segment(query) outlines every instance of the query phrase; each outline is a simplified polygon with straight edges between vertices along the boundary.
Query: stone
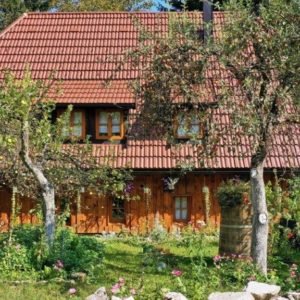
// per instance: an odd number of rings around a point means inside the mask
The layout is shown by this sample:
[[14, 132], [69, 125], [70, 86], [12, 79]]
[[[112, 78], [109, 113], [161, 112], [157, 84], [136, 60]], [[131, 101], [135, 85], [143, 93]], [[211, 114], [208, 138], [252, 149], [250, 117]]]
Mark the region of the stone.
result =
[[216, 292], [209, 295], [208, 300], [255, 300], [251, 293], [245, 292], [222, 292], [224, 293], [218, 292]]
[[72, 278], [76, 280], [80, 280], [78, 281], [84, 282], [86, 280], [87, 274], [83, 272], [75, 272], [77, 273], [72, 273], [71, 275], [71, 279]]
[[133, 300], [135, 299], [131, 296], [124, 298], [120, 298], [116, 296], [112, 296], [111, 300]]
[[106, 291], [105, 287], [102, 287], [98, 289], [94, 294], [90, 295], [89, 296], [84, 299], [86, 300], [109, 300], [109, 298]]
[[290, 300], [300, 300], [300, 292], [288, 292], [287, 294], [287, 298]]
[[165, 298], [163, 299], [168, 300], [187, 300], [187, 299], [183, 294], [176, 292], [168, 292], [165, 296]]
[[278, 296], [279, 292], [280, 292], [281, 288], [280, 286], [267, 284], [254, 281], [250, 281], [245, 289], [245, 291], [251, 293], [254, 297], [257, 300], [269, 300], [273, 297], [274, 297]]

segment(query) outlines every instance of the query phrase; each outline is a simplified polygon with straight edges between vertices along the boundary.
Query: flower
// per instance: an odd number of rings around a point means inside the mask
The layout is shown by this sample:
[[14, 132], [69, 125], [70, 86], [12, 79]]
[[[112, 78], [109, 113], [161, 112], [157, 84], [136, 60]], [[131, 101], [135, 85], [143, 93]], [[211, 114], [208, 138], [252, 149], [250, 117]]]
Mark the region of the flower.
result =
[[296, 276], [296, 272], [294, 271], [290, 271], [290, 276], [291, 278], [295, 278]]
[[74, 295], [77, 291], [77, 289], [75, 288], [71, 288], [70, 287], [69, 292], [70, 295]]
[[221, 261], [222, 257], [219, 255], [216, 255], [216, 257], [215, 255], [213, 259], [214, 263]]
[[120, 288], [121, 287], [119, 283], [116, 283], [116, 284], [112, 286], [111, 291], [113, 294], [117, 294], [119, 292]]
[[131, 296], [132, 295], [136, 295], [136, 289], [135, 288], [131, 288], [130, 291]]
[[64, 265], [63, 261], [59, 260], [57, 260], [54, 265], [54, 269], [59, 271], [59, 270], [63, 269]]
[[182, 275], [182, 271], [175, 269], [171, 272], [172, 275], [176, 277], [180, 277]]

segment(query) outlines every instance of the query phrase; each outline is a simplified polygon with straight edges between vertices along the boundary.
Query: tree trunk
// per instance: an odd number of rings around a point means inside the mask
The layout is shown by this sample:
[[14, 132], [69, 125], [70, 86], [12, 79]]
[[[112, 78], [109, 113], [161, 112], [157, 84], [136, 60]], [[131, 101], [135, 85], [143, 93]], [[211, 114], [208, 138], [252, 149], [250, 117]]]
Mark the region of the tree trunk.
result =
[[42, 195], [44, 203], [45, 211], [44, 215], [45, 221], [45, 232], [47, 240], [48, 245], [52, 245], [54, 240], [55, 234], [55, 192], [53, 186], [48, 183], [44, 188]]
[[265, 186], [263, 177], [264, 169], [264, 158], [262, 160], [254, 165], [254, 167], [252, 162], [251, 175], [251, 198], [253, 209], [253, 225], [251, 251], [251, 255], [253, 259], [255, 264], [259, 267], [263, 274], [267, 274], [267, 256], [268, 234], [268, 216], [266, 199], [265, 190]]
[[47, 179], [44, 174], [43, 169], [33, 162], [30, 156], [29, 151], [29, 124], [28, 120], [24, 120], [23, 123], [21, 135], [21, 149], [20, 154], [21, 158], [28, 169], [32, 172], [36, 179], [40, 188], [44, 204], [45, 231], [47, 242], [49, 247], [51, 247], [53, 243], [55, 235], [55, 193], [53, 185]]

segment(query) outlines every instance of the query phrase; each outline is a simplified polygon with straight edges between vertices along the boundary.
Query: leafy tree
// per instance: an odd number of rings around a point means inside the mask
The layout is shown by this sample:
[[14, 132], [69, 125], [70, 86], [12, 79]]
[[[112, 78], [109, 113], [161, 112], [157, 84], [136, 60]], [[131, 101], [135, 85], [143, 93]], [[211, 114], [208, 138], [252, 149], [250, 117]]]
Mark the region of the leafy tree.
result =
[[[140, 77], [133, 86], [136, 94], [142, 98], [142, 115], [139, 120], [145, 134], [160, 137], [167, 137], [171, 143], [175, 141], [173, 120], [179, 112], [187, 118], [196, 114], [203, 124], [206, 133], [200, 137], [190, 132], [191, 140], [196, 147], [200, 165], [212, 168], [211, 159], [221, 147], [244, 159], [251, 157], [250, 170], [253, 211], [252, 257], [263, 273], [267, 273], [268, 214], [263, 177], [265, 160], [273, 144], [279, 137], [281, 141], [280, 145], [288, 155], [289, 143], [299, 135], [299, 100], [300, 66], [299, 55], [300, 39], [299, 30], [300, 2], [279, 0], [261, 3], [258, 7], [256, 2], [232, 0], [226, 7], [227, 13], [222, 35], [215, 39], [207, 39], [205, 43], [200, 39], [195, 27], [185, 14], [170, 22], [168, 35], [164, 36], [142, 31], [140, 48], [129, 52], [129, 57], [140, 70]], [[224, 78], [208, 77], [209, 69], [220, 63]], [[229, 118], [224, 124], [224, 115]]]
[[[76, 139], [72, 138], [72, 129], [69, 125], [71, 107], [53, 123], [53, 113], [55, 109], [55, 103], [46, 97], [49, 87], [39, 81], [32, 80], [28, 71], [23, 78], [18, 80], [10, 74], [6, 75], [1, 87], [0, 96], [0, 168], [2, 181], [10, 188], [15, 187], [21, 195], [27, 196], [42, 200], [45, 224], [45, 231], [49, 246], [53, 242], [55, 231], [55, 196], [72, 198], [83, 188], [92, 190], [96, 193], [106, 193], [121, 194], [125, 187], [125, 181], [131, 178], [130, 173], [124, 170], [111, 169], [112, 157], [105, 157], [101, 163], [93, 154], [93, 147], [88, 142], [79, 144]], [[70, 143], [65, 145], [66, 133], [70, 138]]]
[[[202, 11], [203, 9], [203, 1], [201, 0], [172, 0], [167, 3], [171, 6], [171, 10], [180, 11]], [[219, 7], [224, 1], [221, 0], [217, 1], [212, 0], [210, 2], [214, 3], [214, 9], [218, 9]], [[168, 10], [167, 6], [162, 4], [159, 5], [159, 10], [166, 11], [164, 10]]]
[[50, 4], [51, 0], [1, 0], [0, 3], [0, 30], [4, 29], [6, 27], [14, 21], [25, 12], [30, 11], [46, 11], [50, 8]]
[[148, 8], [151, 6], [152, 2], [151, 0], [142, 1], [140, 0], [118, 0], [120, 1], [112, 0], [82, 0], [78, 1], [70, 0], [53, 0], [53, 7], [60, 11], [125, 11], [138, 10]]

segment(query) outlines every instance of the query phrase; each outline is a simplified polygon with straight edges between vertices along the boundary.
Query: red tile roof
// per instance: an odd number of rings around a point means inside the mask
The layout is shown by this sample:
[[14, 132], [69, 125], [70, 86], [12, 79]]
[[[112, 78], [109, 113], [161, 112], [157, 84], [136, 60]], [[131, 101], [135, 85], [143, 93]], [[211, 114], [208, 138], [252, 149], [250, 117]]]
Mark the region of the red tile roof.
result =
[[[138, 45], [138, 28], [135, 24], [137, 20], [149, 30], [155, 30], [159, 33], [166, 32], [170, 13], [29, 13], [22, 17], [0, 34], [0, 70], [11, 69], [19, 78], [23, 74], [25, 67], [29, 66], [34, 78], [46, 80], [52, 74], [61, 83], [56, 83], [49, 95], [54, 97], [54, 91], [59, 85], [61, 92], [55, 97], [58, 103], [72, 103], [77, 104], [94, 103], [116, 104], [135, 103], [134, 97], [127, 87], [129, 81], [136, 78], [138, 70], [134, 69], [131, 64], [126, 64], [115, 73], [114, 79], [108, 87], [103, 86], [104, 79], [109, 78], [123, 58], [122, 54], [129, 49]], [[115, 157], [114, 165], [120, 167], [128, 164], [135, 169], [164, 169], [176, 167], [180, 161], [185, 160], [189, 157], [196, 162], [196, 166], [201, 168], [196, 159], [195, 149], [190, 144], [177, 148], [168, 146], [164, 141], [151, 140], [147, 141], [128, 140], [126, 145], [94, 145], [95, 154], [100, 157], [113, 152]], [[274, 145], [267, 159], [266, 167], [273, 168], [300, 168], [300, 129], [296, 128], [293, 144], [284, 142], [284, 136], [277, 136], [274, 141]], [[227, 147], [219, 147], [217, 154], [213, 160], [206, 161], [206, 168], [248, 168], [250, 160], [249, 151], [249, 141], [245, 141], [239, 148], [249, 155], [240, 158], [233, 152], [229, 152]], [[207, 77], [216, 82], [221, 79], [229, 80], [225, 73], [215, 60], [207, 73]], [[224, 21], [224, 13], [214, 12], [214, 35], [217, 36]], [[202, 13], [188, 13], [197, 22], [202, 23]], [[225, 124], [229, 122], [224, 114], [221, 121]], [[237, 85], [232, 80], [229, 84]]]

